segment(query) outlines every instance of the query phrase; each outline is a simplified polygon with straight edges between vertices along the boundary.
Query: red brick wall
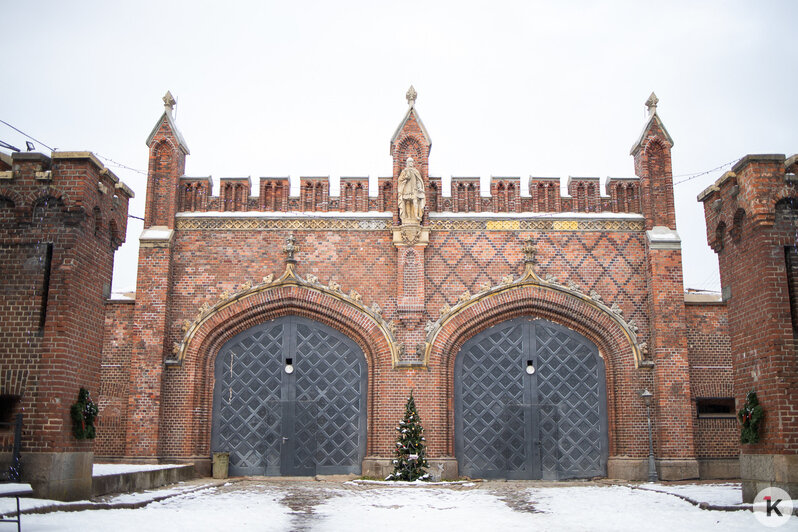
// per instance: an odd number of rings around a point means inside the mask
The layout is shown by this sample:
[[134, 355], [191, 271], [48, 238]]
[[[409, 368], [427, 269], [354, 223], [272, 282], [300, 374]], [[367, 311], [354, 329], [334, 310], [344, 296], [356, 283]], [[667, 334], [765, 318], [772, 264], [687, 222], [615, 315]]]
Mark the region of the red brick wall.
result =
[[106, 302], [101, 374], [97, 438], [95, 442], [95, 456], [115, 457], [124, 456], [126, 448], [126, 428], [129, 396], [128, 392], [129, 386], [130, 363], [133, 346], [133, 315], [135, 300], [114, 300]]
[[[507, 273], [517, 276], [523, 271], [521, 247], [523, 238], [530, 236], [538, 241], [539, 273], [555, 275], [560, 283], [575, 282], [585, 294], [594, 289], [606, 301], [617, 302], [627, 318], [635, 318], [641, 338], [648, 336], [644, 271], [644, 236], [638, 232], [558, 232], [546, 233], [495, 231], [474, 234], [467, 231], [434, 231], [425, 254], [427, 300], [423, 319], [436, 319], [443, 303], [453, 304], [465, 289], [475, 294], [483, 283], [498, 284]], [[268, 273], [281, 274], [285, 257], [281, 250], [288, 231], [177, 231], [172, 250], [171, 319], [165, 344], [169, 346], [183, 338], [182, 321], [192, 321], [203, 303], [215, 303], [223, 292], [233, 292], [245, 281], [257, 282]], [[396, 320], [397, 251], [391, 243], [391, 234], [384, 231], [295, 231], [299, 275], [315, 274], [325, 285], [332, 280], [339, 282], [345, 292], [356, 290], [367, 304], [379, 303], [386, 320]], [[411, 387], [415, 388], [420, 412], [425, 422], [432, 457], [451, 453], [451, 443], [447, 438], [452, 420], [450, 400], [441, 391], [451, 388], [453, 364], [421, 370], [393, 370], [390, 359], [372, 360], [374, 402], [368, 403], [375, 416], [370, 427], [369, 451], [374, 454], [387, 456], [394, 439], [393, 425], [402, 412], [403, 401]], [[186, 363], [183, 368], [167, 369], [163, 375], [158, 453], [166, 456], [207, 455], [210, 449], [193, 444], [191, 439], [210, 432], [209, 415], [196, 427], [190, 413], [209, 408], [212, 375], [202, 375], [205, 368]], [[644, 411], [636, 393], [650, 385], [650, 372], [635, 370], [633, 362], [607, 367], [613, 381], [611, 393], [615, 401], [628, 405], [622, 416], [611, 410], [618, 436], [613, 441], [613, 449], [620, 454], [644, 456], [646, 452]], [[153, 294], [145, 279], [138, 289]], [[317, 319], [329, 311], [317, 305]], [[492, 324], [487, 322], [472, 330], [471, 335]], [[271, 318], [264, 314], [261, 321]]]
[[53, 153], [52, 160], [40, 154], [14, 154], [13, 179], [5, 182], [0, 191], [4, 213], [0, 218], [0, 256], [3, 288], [0, 292], [0, 310], [3, 318], [0, 324], [0, 361], [2, 365], [2, 394], [21, 395], [18, 411], [24, 411], [22, 452], [44, 452], [91, 451], [93, 442], [76, 440], [72, 435], [69, 408], [76, 400], [80, 386], [87, 388], [96, 400], [99, 395], [100, 355], [103, 344], [104, 296], [110, 290], [113, 254], [126, 230], [128, 190], [116, 187], [118, 180], [89, 153]]
[[714, 185], [705, 191], [700, 198], [704, 203], [708, 240], [718, 254], [722, 284], [727, 293], [731, 350], [734, 367], [734, 395], [739, 409], [748, 391], [755, 390], [766, 413], [759, 444], [742, 445], [742, 454], [798, 454], [798, 358], [791, 314], [789, 276], [785, 248], [796, 245], [797, 223], [794, 205], [798, 199], [795, 183], [785, 175], [784, 155], [748, 155], [742, 159]]
[[696, 398], [717, 398], [734, 397], [732, 361], [728, 330], [728, 318], [726, 304], [706, 304], [686, 303], [688, 349], [690, 365], [690, 377], [693, 406], [692, 414], [695, 418], [695, 444], [697, 457], [704, 458], [737, 457], [739, 453], [739, 428], [736, 418], [716, 418], [698, 417], [695, 402]]
[[[369, 201], [369, 208], [394, 213], [383, 229], [330, 229], [325, 218], [299, 218], [279, 227], [255, 213], [249, 223], [242, 216], [228, 222], [218, 217], [179, 218], [187, 224], [163, 223], [176, 229], [172, 243], [142, 248], [139, 263], [139, 285], [135, 311], [126, 453], [137, 456], [209, 457], [214, 356], [228, 338], [256, 324], [289, 313], [319, 320], [347, 334], [363, 348], [369, 367], [368, 455], [390, 457], [395, 434], [393, 430], [411, 387], [426, 429], [431, 458], [453, 455], [453, 369], [457, 351], [465, 340], [497, 322], [523, 315], [537, 316], [565, 324], [596, 342], [606, 363], [611, 456], [644, 458], [648, 451], [645, 407], [638, 394], [645, 388], [656, 391], [655, 438], [659, 458], [695, 458], [688, 360], [688, 327], [683, 298], [680, 250], [649, 249], [644, 228], [664, 224], [674, 229], [669, 144], [663, 144], [666, 135], [656, 120], [648, 133], [660, 148], [637, 152], [635, 161], [638, 177], [611, 183], [608, 197], [601, 197], [595, 178], [574, 182], [573, 197], [560, 197], [558, 179], [532, 179], [532, 198], [522, 198], [511, 179], [493, 180], [490, 197], [480, 197], [478, 181], [453, 177], [451, 198], [441, 195], [440, 179], [428, 177], [429, 144], [414, 109], [392, 142], [393, 177], [379, 179], [379, 196]], [[196, 330], [181, 365], [164, 366], [172, 356], [172, 344], [179, 343], [202, 306], [225, 300], [247, 282], [257, 284], [268, 274], [280, 275], [285, 270], [284, 240], [291, 232], [297, 240], [296, 271], [301, 277], [316, 276], [322, 284], [339, 283], [344, 293], [356, 291], [366, 305], [378, 304], [386, 321], [393, 322], [406, 351], [401, 363], [415, 362], [415, 343], [424, 339], [423, 323], [439, 318], [443, 304], [453, 305], [464, 292], [478, 293], [484, 285], [498, 286], [505, 276], [523, 274], [522, 246], [525, 237], [535, 240], [539, 276], [553, 275], [558, 283], [572, 286], [583, 295], [566, 297], [553, 290], [531, 287], [503, 292], [449, 323], [425, 367], [395, 366], [389, 342], [372, 320], [334, 297], [303, 287], [285, 287], [230, 302]], [[413, 249], [424, 261], [405, 271], [389, 227], [398, 223], [396, 181], [408, 156], [413, 156], [430, 192], [427, 212], [646, 212], [646, 217], [611, 221], [543, 219], [537, 229], [521, 230], [522, 218], [494, 220], [423, 216], [423, 224], [431, 228], [428, 246]], [[330, 198], [328, 178], [302, 177], [299, 197], [288, 197], [261, 183], [258, 198], [249, 198], [245, 210], [363, 211], [364, 207], [345, 180], [340, 198]], [[650, 344], [654, 363], [637, 366], [630, 337], [611, 313], [591, 303], [596, 298], [618, 307], [626, 320], [634, 320], [638, 341]], [[420, 286], [422, 282], [425, 295], [420, 315], [398, 309], [398, 296], [417, 296]], [[224, 211], [223, 198], [206, 198], [201, 210]], [[150, 190], [157, 192], [161, 167], [151, 166]], [[171, 133], [162, 127], [155, 141], [167, 142]], [[180, 205], [183, 211], [197, 210], [195, 199]], [[409, 292], [399, 289], [405, 279], [415, 284]], [[168, 194], [152, 197], [169, 202]]]

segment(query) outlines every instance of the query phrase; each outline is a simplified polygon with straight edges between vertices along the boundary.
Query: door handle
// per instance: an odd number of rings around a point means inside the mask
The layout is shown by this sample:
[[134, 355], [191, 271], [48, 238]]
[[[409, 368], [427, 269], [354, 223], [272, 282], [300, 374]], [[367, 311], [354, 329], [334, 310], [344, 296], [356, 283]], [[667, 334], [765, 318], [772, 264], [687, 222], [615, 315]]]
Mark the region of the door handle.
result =
[[289, 439], [290, 438], [284, 437], [282, 437], [282, 443], [286, 443]]

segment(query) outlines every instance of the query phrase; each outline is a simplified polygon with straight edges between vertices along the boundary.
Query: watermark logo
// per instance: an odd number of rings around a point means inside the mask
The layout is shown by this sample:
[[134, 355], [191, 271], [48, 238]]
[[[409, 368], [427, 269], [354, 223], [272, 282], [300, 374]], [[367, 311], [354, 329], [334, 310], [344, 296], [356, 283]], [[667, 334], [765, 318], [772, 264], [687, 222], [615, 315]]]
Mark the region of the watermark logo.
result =
[[759, 522], [768, 527], [777, 527], [787, 523], [789, 521], [793, 511], [793, 502], [787, 492], [779, 488], [773, 487], [762, 489], [756, 496], [753, 503], [753, 511], [754, 515]]

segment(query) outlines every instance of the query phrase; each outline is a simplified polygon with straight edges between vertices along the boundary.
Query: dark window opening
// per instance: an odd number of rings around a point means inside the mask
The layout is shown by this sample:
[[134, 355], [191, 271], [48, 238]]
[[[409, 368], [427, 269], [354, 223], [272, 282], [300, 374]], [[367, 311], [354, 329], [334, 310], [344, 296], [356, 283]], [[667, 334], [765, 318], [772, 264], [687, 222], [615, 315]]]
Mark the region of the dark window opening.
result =
[[787, 277], [787, 283], [790, 307], [790, 313], [794, 339], [798, 339], [798, 249], [794, 246], [785, 246], [785, 266]]
[[49, 295], [49, 290], [51, 271], [51, 267], [53, 252], [53, 244], [49, 242], [46, 246], [46, 251], [44, 267], [44, 274], [42, 290], [42, 296], [40, 310], [39, 334], [41, 337], [44, 333], [44, 328], [46, 323], [47, 307]]
[[1, 394], [0, 397], [0, 430], [9, 430], [13, 428], [13, 418], [16, 408], [19, 403], [20, 397], [16, 395]]
[[697, 417], [702, 418], [723, 418], [735, 416], [735, 402], [734, 398], [696, 398], [697, 413]]

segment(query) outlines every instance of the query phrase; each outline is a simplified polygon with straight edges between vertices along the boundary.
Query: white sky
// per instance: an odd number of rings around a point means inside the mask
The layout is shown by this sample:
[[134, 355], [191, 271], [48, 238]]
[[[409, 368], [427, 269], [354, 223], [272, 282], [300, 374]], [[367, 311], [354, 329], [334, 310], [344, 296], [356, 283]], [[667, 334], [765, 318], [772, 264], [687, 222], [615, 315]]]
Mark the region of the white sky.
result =
[[[798, 48], [794, 30], [798, 3], [789, 1], [727, 2], [469, 2], [349, 2], [6, 2], [0, 44], [5, 60], [0, 118], [58, 150], [87, 150], [134, 168], [146, 170], [147, 150], [144, 141], [163, 110], [161, 98], [168, 88], [178, 99], [176, 120], [191, 150], [185, 173], [192, 175], [247, 176], [330, 175], [336, 193], [338, 176], [390, 175], [389, 140], [406, 109], [405, 93], [411, 82], [418, 91], [417, 108], [433, 140], [429, 173], [440, 176], [513, 175], [561, 176], [632, 176], [634, 163], [628, 153], [645, 122], [644, 102], [653, 89], [660, 99], [658, 112], [676, 143], [672, 153], [674, 176], [709, 170], [749, 153], [797, 153]], [[719, 290], [716, 257], [706, 245], [703, 211], [695, 196], [723, 173], [716, 171], [675, 187], [678, 229], [683, 238], [685, 286]], [[114, 290], [133, 289], [140, 221], [130, 220], [126, 244], [117, 253]], [[143, 216], [145, 176], [109, 165], [137, 194], [130, 213]], [[26, 138], [0, 123], [0, 139], [24, 149]]]

